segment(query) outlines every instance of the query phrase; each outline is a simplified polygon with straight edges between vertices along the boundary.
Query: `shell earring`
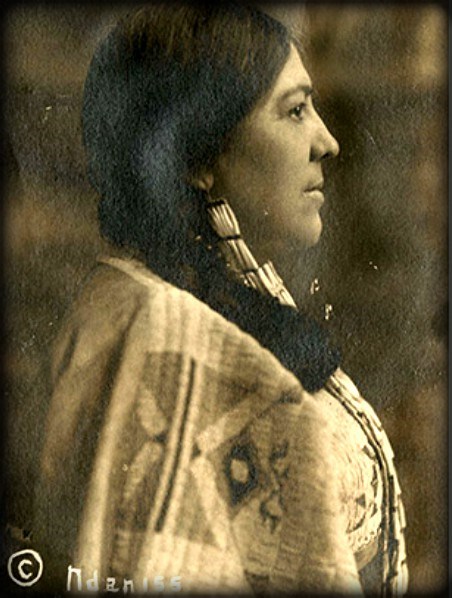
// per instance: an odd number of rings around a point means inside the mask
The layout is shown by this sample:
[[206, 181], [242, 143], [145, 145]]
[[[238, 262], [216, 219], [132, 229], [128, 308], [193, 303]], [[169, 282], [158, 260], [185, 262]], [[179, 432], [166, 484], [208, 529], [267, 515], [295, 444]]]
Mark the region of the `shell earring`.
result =
[[247, 286], [254, 288], [263, 294], [268, 294], [276, 298], [282, 304], [297, 308], [295, 301], [285, 286], [283, 281], [276, 271], [273, 263], [269, 261], [260, 266], [242, 237], [238, 221], [231, 207], [225, 198], [213, 199], [207, 188], [207, 208], [210, 225], [219, 237], [219, 248], [232, 275], [236, 277]]

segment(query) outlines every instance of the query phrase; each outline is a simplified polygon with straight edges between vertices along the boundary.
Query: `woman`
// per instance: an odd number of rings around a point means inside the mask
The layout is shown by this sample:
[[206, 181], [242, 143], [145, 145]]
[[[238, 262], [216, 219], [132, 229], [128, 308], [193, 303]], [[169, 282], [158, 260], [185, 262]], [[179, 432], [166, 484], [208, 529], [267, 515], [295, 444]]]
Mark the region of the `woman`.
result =
[[311, 84], [297, 43], [280, 23], [252, 7], [233, 2], [209, 8], [201, 4], [178, 4], [146, 8], [121, 21], [97, 49], [85, 85], [83, 124], [90, 178], [100, 195], [99, 216], [101, 232], [115, 247], [114, 255], [101, 259], [71, 307], [55, 348], [54, 390], [42, 458], [42, 474], [37, 494], [36, 536], [47, 559], [47, 584], [77, 589], [192, 590], [359, 592], [403, 593], [406, 582], [403, 509], [390, 446], [377, 417], [339, 366], [339, 355], [322, 328], [302, 314], [273, 265], [273, 260], [288, 281], [295, 272], [295, 260], [301, 249], [317, 242], [321, 231], [320, 208], [323, 202], [322, 160], [337, 155], [339, 148], [312, 105]]

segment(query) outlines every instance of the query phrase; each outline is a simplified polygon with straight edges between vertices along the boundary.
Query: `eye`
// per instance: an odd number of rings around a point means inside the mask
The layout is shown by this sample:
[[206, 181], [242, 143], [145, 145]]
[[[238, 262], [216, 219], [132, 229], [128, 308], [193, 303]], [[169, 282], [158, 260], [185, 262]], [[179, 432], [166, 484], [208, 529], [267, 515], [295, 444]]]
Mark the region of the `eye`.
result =
[[303, 120], [303, 119], [307, 105], [304, 101], [303, 103], [301, 103], [289, 110], [289, 116], [294, 120], [299, 121]]

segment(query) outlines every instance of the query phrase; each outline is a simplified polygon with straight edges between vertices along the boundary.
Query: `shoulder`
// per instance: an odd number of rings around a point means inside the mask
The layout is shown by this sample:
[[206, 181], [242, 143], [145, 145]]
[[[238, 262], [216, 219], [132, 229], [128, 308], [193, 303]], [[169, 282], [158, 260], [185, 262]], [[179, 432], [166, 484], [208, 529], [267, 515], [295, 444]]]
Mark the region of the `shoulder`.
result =
[[127, 332], [135, 321], [142, 319], [149, 296], [149, 290], [145, 289], [125, 273], [104, 263], [99, 263], [92, 269], [79, 289], [65, 315], [53, 347], [53, 361], [54, 375], [67, 366], [69, 359], [75, 367], [84, 366], [101, 355], [112, 350]]
[[209, 307], [191, 294], [172, 285], [162, 279], [137, 260], [106, 258], [90, 274], [70, 309], [56, 345], [55, 358], [58, 363], [69, 345], [77, 342], [83, 346], [81, 358], [85, 363], [106, 350], [112, 350], [125, 339], [139, 348], [142, 352], [154, 355], [180, 355], [208, 369], [218, 377], [226, 379], [232, 384], [265, 387], [269, 390], [299, 385], [297, 379], [284, 368], [273, 354], [261, 346], [258, 341]]

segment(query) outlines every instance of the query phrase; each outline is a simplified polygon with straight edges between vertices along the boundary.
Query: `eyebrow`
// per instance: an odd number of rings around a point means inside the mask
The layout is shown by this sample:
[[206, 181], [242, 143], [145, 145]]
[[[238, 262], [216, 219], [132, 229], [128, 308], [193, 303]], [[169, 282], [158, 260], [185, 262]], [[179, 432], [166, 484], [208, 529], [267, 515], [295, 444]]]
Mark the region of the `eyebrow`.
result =
[[312, 95], [314, 90], [313, 90], [312, 86], [304, 84], [301, 84], [287, 90], [280, 96], [279, 100], [282, 101], [286, 100], [289, 97], [299, 92], [303, 92], [306, 96], [310, 96]]

